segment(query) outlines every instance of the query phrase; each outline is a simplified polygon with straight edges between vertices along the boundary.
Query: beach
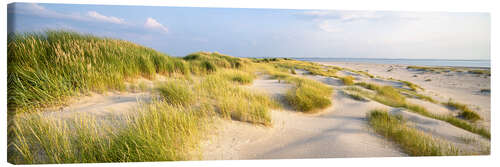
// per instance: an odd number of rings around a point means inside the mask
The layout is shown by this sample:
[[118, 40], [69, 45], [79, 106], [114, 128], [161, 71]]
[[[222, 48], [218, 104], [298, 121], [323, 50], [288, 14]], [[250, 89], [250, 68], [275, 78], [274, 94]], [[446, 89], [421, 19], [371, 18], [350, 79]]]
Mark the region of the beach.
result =
[[[226, 159], [319, 158], [366, 157], [384, 157], [407, 156], [396, 144], [387, 141], [370, 129], [365, 116], [371, 109], [382, 108], [404, 115], [414, 126], [432, 136], [453, 144], [461, 149], [476, 152], [481, 152], [489, 149], [489, 140], [439, 120], [427, 118], [423, 116], [381, 104], [375, 101], [362, 102], [351, 99], [340, 91], [344, 87], [343, 82], [335, 78], [311, 75], [306, 75], [307, 71], [302, 71], [297, 74], [331, 85], [336, 90], [332, 97], [333, 105], [319, 114], [304, 114], [295, 112], [291, 110], [280, 111], [272, 110], [273, 128], [267, 128], [248, 125], [232, 121], [222, 121], [220, 128], [216, 131], [215, 140], [207, 140], [203, 146], [204, 159], [210, 160], [219, 159]], [[338, 74], [344, 76], [354, 76], [356, 81], [399, 87], [403, 85], [399, 80], [409, 81], [423, 87], [421, 93], [440, 102], [434, 103], [418, 99], [408, 98], [409, 102], [423, 106], [433, 113], [444, 115], [456, 115], [458, 111], [438, 103], [453, 100], [465, 103], [476, 111], [483, 119], [475, 123], [490, 129], [490, 93], [483, 90], [490, 90], [490, 76], [471, 74], [465, 71], [436, 72], [420, 71], [409, 69], [407, 65], [398, 65], [348, 62], [315, 62], [327, 65], [331, 65], [370, 73], [376, 77], [372, 78], [348, 71], [339, 71]], [[251, 88], [262, 90], [274, 96], [283, 96], [287, 85], [274, 80], [262, 78], [255, 81]]]
[[[123, 162], [189, 160], [217, 160], [381, 157], [424, 156], [490, 155], [490, 85], [491, 69], [484, 67], [453, 67], [351, 62], [312, 62], [283, 58], [240, 58], [216, 52], [195, 52], [183, 57], [172, 57], [148, 48], [125, 41], [81, 35], [73, 32], [55, 31], [47, 33], [51, 38], [29, 34], [17, 37], [9, 46], [13, 52], [24, 54], [11, 55], [9, 65], [9, 127], [9, 162], [18, 164], [97, 162]], [[60, 47], [49, 45], [48, 39], [74, 39], [64, 41], [73, 54], [67, 54], [50, 48]], [[38, 48], [46, 48], [52, 52], [31, 52], [25, 49], [25, 45], [34, 45]], [[96, 55], [86, 56], [78, 48], [89, 45], [96, 46], [90, 49]], [[101, 48], [112, 48], [102, 52]]]

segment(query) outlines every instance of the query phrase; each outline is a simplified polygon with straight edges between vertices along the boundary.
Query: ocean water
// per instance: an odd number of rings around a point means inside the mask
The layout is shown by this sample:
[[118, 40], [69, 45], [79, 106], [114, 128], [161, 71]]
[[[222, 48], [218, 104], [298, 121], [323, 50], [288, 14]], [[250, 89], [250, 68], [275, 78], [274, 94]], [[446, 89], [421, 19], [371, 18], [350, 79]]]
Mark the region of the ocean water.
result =
[[384, 59], [362, 58], [292, 58], [297, 60], [317, 62], [354, 62], [365, 63], [388, 64], [401, 64], [405, 65], [426, 66], [443, 66], [464, 67], [485, 67], [490, 68], [490, 60], [457, 60], [435, 59]]

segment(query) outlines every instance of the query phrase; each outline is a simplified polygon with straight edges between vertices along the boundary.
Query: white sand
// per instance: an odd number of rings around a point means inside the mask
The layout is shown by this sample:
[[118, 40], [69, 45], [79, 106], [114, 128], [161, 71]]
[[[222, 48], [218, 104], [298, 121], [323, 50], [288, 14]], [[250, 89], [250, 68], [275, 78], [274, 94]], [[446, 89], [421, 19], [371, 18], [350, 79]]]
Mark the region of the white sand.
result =
[[[290, 111], [272, 111], [273, 128], [259, 127], [233, 121], [221, 121], [221, 128], [216, 131], [217, 134], [214, 139], [203, 144], [202, 148], [204, 159], [208, 160], [221, 159], [259, 159], [282, 158], [322, 158], [345, 157], [362, 157], [405, 156], [394, 145], [383, 138], [370, 131], [365, 119], [366, 113], [373, 108], [384, 108], [384, 106], [374, 102], [361, 102], [353, 100], [347, 97], [337, 90], [332, 96], [335, 100], [333, 106], [318, 114], [313, 115]], [[287, 84], [280, 83], [276, 80], [267, 80], [255, 80], [252, 88], [260, 90], [265, 90], [273, 96], [282, 96], [286, 90], [282, 89]], [[335, 83], [332, 78], [320, 78]]]
[[[312, 76], [301, 70], [296, 70], [298, 74], [324, 83], [333, 86], [336, 91], [332, 96], [333, 106], [319, 113], [313, 115], [292, 111], [287, 106], [285, 111], [272, 111], [273, 127], [269, 128], [233, 121], [219, 120], [219, 128], [215, 132], [212, 139], [205, 141], [202, 145], [203, 158], [207, 160], [227, 159], [316, 158], [359, 157], [406, 156], [394, 143], [371, 132], [366, 119], [366, 113], [373, 109], [379, 108], [391, 110], [391, 114], [403, 115], [409, 121], [409, 125], [413, 126], [441, 141], [451, 143], [457, 148], [466, 152], [483, 153], [489, 151], [489, 140], [445, 122], [433, 119], [399, 109], [392, 108], [373, 101], [365, 102], [356, 101], [344, 95], [341, 90], [344, 86], [340, 80], [330, 77]], [[372, 74], [387, 78], [402, 79], [418, 84], [427, 90], [422, 93], [443, 102], [451, 98], [462, 103], [469, 104], [480, 113], [484, 120], [478, 123], [489, 128], [490, 96], [476, 93], [482, 88], [489, 88], [489, 77], [481, 78], [471, 74], [418, 74], [414, 77], [415, 71], [408, 71], [405, 66], [396, 66], [372, 64], [358, 64], [324, 63], [332, 64], [357, 70], [367, 70]], [[250, 88], [268, 93], [272, 96], [280, 99], [290, 86], [275, 80], [261, 79], [255, 81]], [[405, 87], [403, 83], [388, 79], [372, 78], [346, 71], [339, 71], [340, 76], [351, 75], [355, 77], [357, 81], [361, 81], [397, 87]], [[407, 98], [408, 102], [423, 106], [433, 113], [445, 115], [456, 115], [457, 111], [450, 110], [442, 105], [417, 99]], [[393, 68], [392, 72], [386, 72], [387, 68]], [[424, 80], [428, 78], [433, 78], [430, 82]]]
[[[361, 157], [383, 157], [406, 156], [394, 143], [372, 132], [366, 120], [366, 113], [373, 109], [381, 108], [390, 110], [392, 114], [399, 114], [407, 118], [412, 125], [432, 136], [453, 144], [464, 151], [480, 152], [489, 148], [489, 141], [477, 135], [451, 125], [445, 122], [424, 117], [420, 115], [389, 107], [373, 101], [366, 102], [356, 101], [343, 94], [341, 89], [345, 87], [340, 80], [328, 77], [305, 75], [303, 70], [296, 70], [298, 76], [302, 76], [322, 82], [333, 87], [335, 91], [332, 95], [333, 105], [318, 114], [305, 114], [295, 111], [289, 106], [285, 106], [283, 111], [271, 111], [273, 127], [266, 127], [235, 121], [217, 119], [213, 134], [202, 142], [201, 151], [204, 160], [230, 159], [310, 158]], [[411, 71], [407, 70], [405, 66], [392, 66], [393, 71], [387, 72], [390, 65], [351, 63], [325, 63], [358, 70], [363, 70], [378, 76], [405, 80], [418, 84], [426, 89], [423, 93], [443, 102], [450, 98], [462, 103], [469, 104], [480, 113], [484, 120], [478, 123], [489, 128], [490, 116], [490, 96], [478, 93], [479, 89], [491, 87], [489, 77], [483, 78], [470, 74], [434, 74]], [[93, 95], [76, 99], [66, 107], [51, 109], [43, 114], [52, 118], [72, 119], [78, 114], [88, 114], [105, 120], [122, 116], [136, 108], [140, 101], [148, 103], [151, 99], [150, 93], [109, 93], [105, 95]], [[283, 94], [293, 86], [286, 83], [264, 77], [256, 80], [246, 88], [256, 91], [264, 92], [280, 101], [284, 101]], [[346, 71], [340, 71], [338, 75], [352, 75], [359, 81], [369, 82], [397, 87], [405, 87], [401, 82], [386, 79], [372, 78]], [[457, 112], [440, 105], [417, 99], [408, 98], [408, 102], [426, 107], [431, 112], [444, 115], [453, 114]], [[431, 77], [430, 83], [424, 80]], [[150, 88], [153, 82], [147, 81]]]

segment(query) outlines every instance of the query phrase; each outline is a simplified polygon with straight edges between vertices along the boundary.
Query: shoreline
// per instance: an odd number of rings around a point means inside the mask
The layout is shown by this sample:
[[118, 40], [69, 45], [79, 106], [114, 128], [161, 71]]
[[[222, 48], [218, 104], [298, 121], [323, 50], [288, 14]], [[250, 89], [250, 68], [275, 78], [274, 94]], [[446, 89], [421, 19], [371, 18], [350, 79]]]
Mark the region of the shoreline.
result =
[[[342, 61], [342, 58], [338, 59], [334, 58], [333, 59], [325, 58], [293, 58], [291, 59], [302, 61], [320, 63], [330, 62], [347, 63], [373, 64], [394, 65], [414, 66], [435, 67], [457, 68], [461, 68], [482, 69], [491, 69], [491, 64], [491, 60], [449, 60], [427, 59], [365, 59], [359, 58], [361, 59], [354, 59], [357, 60], [361, 60], [359, 61]], [[415, 61], [486, 61], [490, 62], [489, 66], [483, 66], [463, 65], [437, 65], [433, 64], [431, 65], [423, 63], [413, 63], [415, 64], [401, 63], [399, 63], [404, 61], [410, 61], [408, 62]], [[391, 63], [391, 61], [401, 61], [399, 62]], [[377, 60], [375, 61], [369, 61], [371, 60]]]

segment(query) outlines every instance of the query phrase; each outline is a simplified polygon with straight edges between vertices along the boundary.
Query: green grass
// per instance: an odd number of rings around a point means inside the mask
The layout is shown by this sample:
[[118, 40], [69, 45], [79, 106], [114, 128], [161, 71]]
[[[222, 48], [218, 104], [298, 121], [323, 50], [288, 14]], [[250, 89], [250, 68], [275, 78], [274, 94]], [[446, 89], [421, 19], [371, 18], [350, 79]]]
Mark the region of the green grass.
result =
[[399, 88], [398, 90], [402, 93], [407, 94], [407, 96], [416, 98], [427, 101], [432, 103], [436, 103], [436, 104], [439, 102], [432, 98], [432, 97], [421, 94], [414, 91], [406, 90], [408, 89], [403, 89]]
[[352, 85], [354, 84], [354, 79], [355, 81], [354, 77], [350, 76], [344, 76], [346, 77], [341, 77], [339, 78], [343, 81], [344, 85], [349, 85], [347, 86]]
[[474, 121], [480, 120], [481, 118], [477, 113], [468, 107], [467, 106], [467, 105], [461, 103], [455, 102], [450, 99], [448, 102], [442, 104], [455, 109], [460, 110], [459, 117], [460, 117], [467, 120]]
[[293, 88], [287, 91], [285, 95], [285, 100], [295, 109], [302, 112], [311, 113], [317, 112], [331, 105], [331, 95], [333, 91], [332, 87], [329, 86], [317, 81], [300, 77], [292, 76], [285, 71], [284, 73], [279, 66], [273, 68], [269, 67], [265, 68], [265, 73], [269, 74], [272, 78], [285, 81], [289, 83], [293, 84]]
[[222, 75], [229, 80], [244, 85], [252, 83], [255, 78], [256, 77], [252, 74], [251, 73], [238, 70], [226, 70], [220, 75]]
[[491, 75], [491, 71], [489, 70], [469, 70], [468, 72], [472, 74], [489, 75]]
[[271, 120], [269, 112], [271, 108], [278, 108], [281, 106], [268, 96], [264, 94], [248, 90], [234, 84], [232, 80], [226, 76], [228, 74], [222, 71], [209, 75], [207, 75], [195, 88], [199, 95], [203, 97], [201, 100], [214, 105], [217, 113], [224, 118], [265, 125], [271, 125]]
[[366, 89], [375, 90], [379, 89], [380, 86], [379, 86], [375, 84], [363, 82], [359, 82], [354, 85], [356, 85], [366, 88]]
[[333, 91], [331, 87], [324, 84], [320, 82], [309, 79], [297, 77], [289, 77], [285, 79], [289, 82], [295, 85], [293, 88], [286, 92], [285, 97], [289, 104], [295, 108], [296, 110], [308, 113], [316, 112], [327, 107], [331, 105], [331, 95]]
[[362, 101], [364, 102], [369, 101], [369, 100], [364, 97], [360, 93], [345, 91], [343, 91], [344, 93], [345, 94], [351, 98], [355, 100]]
[[419, 71], [425, 71], [437, 73], [446, 72], [452, 72], [450, 71], [461, 72], [466, 71], [469, 73], [473, 74], [486, 75], [490, 76], [491, 74], [491, 70], [487, 69], [477, 69], [463, 68], [445, 67], [433, 67], [415, 66], [408, 66], [407, 69], [411, 69]]
[[405, 121], [403, 118], [389, 115], [386, 111], [378, 110], [372, 110], [367, 116], [370, 126], [374, 128], [376, 132], [382, 135], [398, 144], [404, 151], [406, 153], [412, 156], [431, 156], [454, 155], [458, 155], [459, 151], [451, 145], [444, 144], [443, 142], [439, 141], [424, 133], [414, 128], [407, 126]]
[[273, 59], [255, 59], [256, 62], [260, 62], [274, 65], [280, 68], [291, 69], [295, 70], [296, 69], [301, 69], [307, 71], [312, 75], [318, 75], [330, 77], [337, 77], [336, 73], [338, 72], [336, 71], [342, 70], [342, 68], [334, 66], [326, 66], [316, 63], [310, 62], [300, 61], [284, 58], [277, 58]]
[[[124, 162], [153, 161], [188, 160], [192, 158], [190, 151], [197, 149], [207, 122], [203, 112], [199, 109], [171, 104], [164, 101], [157, 101], [150, 104], [142, 104], [132, 116], [127, 117], [123, 120], [111, 120], [110, 124], [105, 124], [88, 115], [80, 115], [74, 119], [61, 120], [48, 118], [38, 114], [19, 116], [13, 119], [9, 130], [10, 137], [8, 148], [8, 161], [15, 164], [63, 163]], [[120, 126], [126, 126], [123, 128], [116, 128]]]
[[173, 105], [187, 105], [191, 104], [195, 101], [194, 96], [194, 94], [186, 81], [176, 80], [170, 80], [172, 81], [168, 81], [160, 83], [155, 86], [155, 90], [159, 93], [161, 98], [162, 98], [167, 102]]
[[[200, 137], [211, 124], [207, 122], [214, 116], [268, 126], [271, 125], [270, 110], [280, 108], [280, 104], [265, 94], [249, 90], [241, 85], [252, 83], [255, 77], [255, 68], [273, 68], [268, 65], [257, 64], [248, 59], [232, 57], [215, 52], [197, 52], [182, 58], [175, 58], [148, 48], [125, 41], [63, 31], [47, 31], [42, 33], [10, 34], [8, 41], [8, 99], [9, 109], [16, 111], [9, 114], [8, 161], [17, 164], [52, 163], [115, 162], [181, 160], [193, 159], [192, 151], [196, 151]], [[90, 93], [105, 93], [109, 91], [149, 91], [149, 86], [142, 81], [137, 84], [137, 78], [144, 78], [155, 82], [155, 86], [152, 90], [152, 103], [142, 104], [125, 119], [110, 119], [94, 118], [77, 115], [73, 118], [65, 119], [43, 117], [41, 113], [46, 107], [59, 106], [72, 97], [86, 95]]]
[[83, 95], [92, 92], [102, 92], [110, 90], [124, 91], [125, 87], [124, 81], [131, 80], [140, 76], [147, 78], [154, 78], [156, 74], [171, 75], [180, 74], [189, 75], [189, 66], [183, 59], [173, 58], [149, 48], [143, 47], [126, 41], [104, 38], [64, 31], [47, 31], [42, 33], [9, 34], [7, 59], [8, 105], [10, 109], [29, 107], [45, 107], [64, 103], [69, 97]]
[[356, 71], [353, 70], [353, 72], [363, 75], [367, 76], [371, 78], [375, 78], [375, 76], [365, 71], [360, 71], [362, 70]]
[[418, 85], [411, 82], [402, 80], [397, 80], [403, 83], [409, 87], [412, 91], [416, 91], [420, 89], [420, 90], [424, 90], [423, 88]]
[[[362, 91], [357, 91], [362, 93], [360, 95], [367, 97], [380, 103], [393, 107], [400, 107], [408, 109], [410, 112], [414, 112], [431, 118], [441, 120], [449, 123], [455, 126], [463, 129], [480, 135], [486, 138], [490, 139], [490, 133], [487, 129], [480, 127], [475, 126], [469, 123], [468, 122], [452, 116], [446, 116], [433, 114], [423, 107], [413, 104], [407, 103], [404, 97], [395, 88], [384, 86], [380, 86], [373, 84], [361, 82], [355, 84], [377, 92], [375, 94], [369, 93]], [[466, 117], [461, 114], [461, 117]], [[464, 107], [458, 106], [462, 109]], [[468, 120], [474, 120], [473, 118]]]

